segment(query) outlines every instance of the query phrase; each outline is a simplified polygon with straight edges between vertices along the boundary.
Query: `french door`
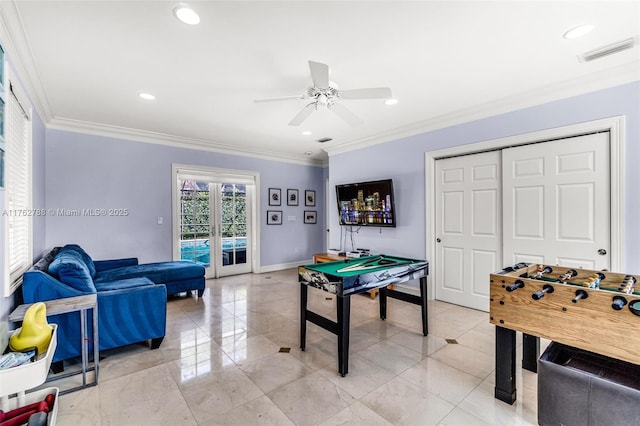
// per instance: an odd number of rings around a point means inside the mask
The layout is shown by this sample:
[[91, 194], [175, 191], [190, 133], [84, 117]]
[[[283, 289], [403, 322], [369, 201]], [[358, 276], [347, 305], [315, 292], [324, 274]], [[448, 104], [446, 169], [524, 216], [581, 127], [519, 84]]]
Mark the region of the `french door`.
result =
[[253, 254], [254, 216], [253, 211], [255, 192], [255, 184], [251, 178], [240, 178], [236, 175], [225, 173], [174, 167], [175, 184], [174, 199], [174, 259], [193, 261], [206, 267], [206, 277], [211, 278], [251, 272], [253, 267]]

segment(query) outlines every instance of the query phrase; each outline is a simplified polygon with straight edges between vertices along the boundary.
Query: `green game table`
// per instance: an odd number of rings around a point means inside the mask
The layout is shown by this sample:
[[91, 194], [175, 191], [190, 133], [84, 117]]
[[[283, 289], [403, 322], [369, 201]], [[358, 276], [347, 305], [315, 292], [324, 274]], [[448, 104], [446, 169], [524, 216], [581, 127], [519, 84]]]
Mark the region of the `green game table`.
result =
[[[374, 289], [379, 289], [380, 318], [386, 320], [387, 297], [393, 298], [421, 306], [422, 314], [423, 336], [428, 335], [427, 290], [428, 261], [385, 255], [378, 255], [300, 266], [298, 271], [301, 295], [300, 302], [301, 321], [300, 336], [300, 347], [304, 352], [306, 341], [306, 322], [309, 321], [338, 336], [338, 371], [344, 377], [348, 372], [350, 305], [350, 297], [354, 294], [362, 293]], [[310, 286], [336, 295], [337, 303], [337, 322], [333, 321], [307, 309], [308, 290]], [[401, 283], [416, 279], [420, 279], [420, 296], [410, 294], [386, 288], [387, 286]]]

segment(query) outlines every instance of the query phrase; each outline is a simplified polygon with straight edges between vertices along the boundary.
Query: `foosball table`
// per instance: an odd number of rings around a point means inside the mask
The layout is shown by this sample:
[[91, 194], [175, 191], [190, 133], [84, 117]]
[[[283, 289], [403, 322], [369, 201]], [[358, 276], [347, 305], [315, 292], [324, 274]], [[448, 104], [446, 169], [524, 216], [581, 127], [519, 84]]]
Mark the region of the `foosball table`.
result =
[[640, 365], [640, 285], [640, 275], [636, 276], [620, 273], [535, 264], [521, 263], [490, 275], [490, 322], [496, 326], [495, 385], [495, 398], [511, 404], [516, 401], [515, 362], [515, 331], [523, 332], [523, 353], [522, 368], [536, 372], [540, 337], [567, 345], [635, 364]]

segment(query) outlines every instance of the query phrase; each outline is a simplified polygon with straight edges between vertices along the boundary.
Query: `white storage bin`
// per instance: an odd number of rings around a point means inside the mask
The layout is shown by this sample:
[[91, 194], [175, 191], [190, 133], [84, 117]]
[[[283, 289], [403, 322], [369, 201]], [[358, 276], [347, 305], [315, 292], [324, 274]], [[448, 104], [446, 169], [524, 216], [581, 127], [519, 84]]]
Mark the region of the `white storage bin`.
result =
[[[51, 324], [53, 327], [52, 337], [48, 349], [44, 355], [40, 355], [36, 361], [25, 364], [0, 371], [0, 397], [28, 390], [39, 386], [46, 381], [49, 370], [57, 345], [57, 324]], [[9, 333], [11, 335], [21, 329], [18, 329]]]
[[18, 397], [8, 398], [8, 410], [12, 410], [19, 407], [44, 400], [47, 395], [53, 394], [55, 398], [53, 409], [48, 414], [47, 421], [47, 425], [54, 426], [56, 422], [58, 407], [58, 403], [59, 389], [56, 387], [52, 387], [24, 394], [24, 403], [18, 403]]

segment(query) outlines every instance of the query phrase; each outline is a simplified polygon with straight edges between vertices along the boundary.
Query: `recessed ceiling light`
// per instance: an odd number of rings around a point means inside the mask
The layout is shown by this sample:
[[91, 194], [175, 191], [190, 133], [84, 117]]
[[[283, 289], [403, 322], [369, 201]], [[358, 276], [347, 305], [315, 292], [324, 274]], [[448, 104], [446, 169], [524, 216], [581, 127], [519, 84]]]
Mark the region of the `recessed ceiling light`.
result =
[[583, 36], [593, 30], [594, 26], [589, 24], [584, 24], [571, 29], [566, 32], [563, 36], [566, 39], [574, 39]]
[[200, 23], [200, 18], [198, 14], [192, 9], [184, 4], [180, 4], [173, 9], [174, 16], [179, 20], [184, 23], [190, 25], [196, 25]]
[[303, 130], [302, 135], [308, 136], [312, 134], [312, 132], [310, 131], [304, 131]]
[[394, 98], [390, 98], [390, 99], [385, 100], [385, 104], [388, 105], [394, 105], [398, 103], [398, 100]]
[[154, 100], [155, 98], [155, 96], [151, 94], [147, 93], [139, 93], [139, 97], [146, 100]]

